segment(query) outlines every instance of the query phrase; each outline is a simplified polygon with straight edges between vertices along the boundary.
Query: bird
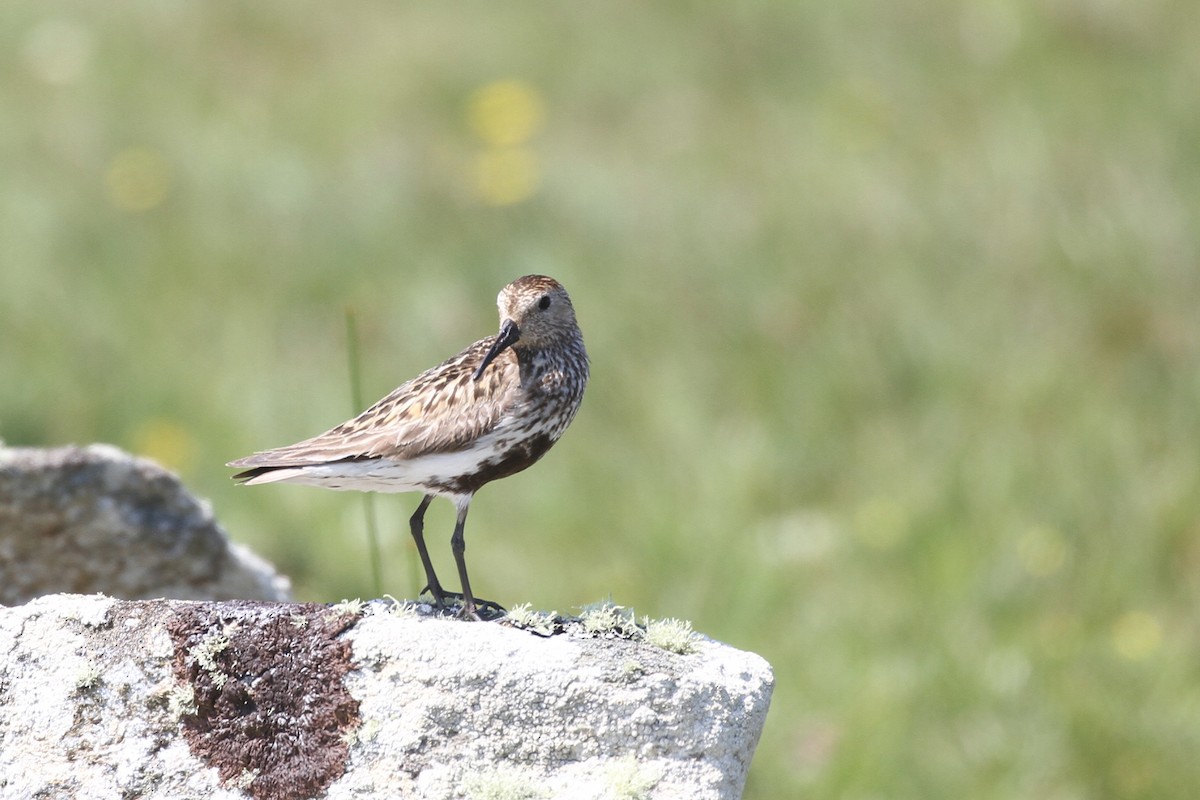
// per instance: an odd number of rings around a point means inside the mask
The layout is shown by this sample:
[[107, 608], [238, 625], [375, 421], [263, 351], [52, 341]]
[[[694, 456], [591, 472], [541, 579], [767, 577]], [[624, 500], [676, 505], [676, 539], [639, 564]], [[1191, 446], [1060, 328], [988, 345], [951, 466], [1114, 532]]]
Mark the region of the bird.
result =
[[[408, 523], [427, 579], [426, 589], [439, 609], [447, 609], [447, 598], [461, 601], [458, 617], [478, 621], [480, 606], [503, 610], [500, 606], [474, 597], [466, 569], [464, 527], [472, 498], [485, 484], [518, 473], [538, 461], [558, 440], [578, 413], [589, 376], [589, 359], [569, 294], [557, 280], [543, 275], [524, 275], [505, 286], [497, 296], [500, 324], [498, 333], [473, 343], [454, 356], [412, 378], [355, 417], [315, 437], [229, 462], [227, 466], [243, 469], [231, 477], [240, 484], [293, 483], [335, 489], [394, 493], [419, 492], [424, 495]], [[446, 591], [436, 575], [424, 539], [424, 514], [435, 497], [449, 498], [458, 510], [450, 543], [462, 589], [461, 593]]]

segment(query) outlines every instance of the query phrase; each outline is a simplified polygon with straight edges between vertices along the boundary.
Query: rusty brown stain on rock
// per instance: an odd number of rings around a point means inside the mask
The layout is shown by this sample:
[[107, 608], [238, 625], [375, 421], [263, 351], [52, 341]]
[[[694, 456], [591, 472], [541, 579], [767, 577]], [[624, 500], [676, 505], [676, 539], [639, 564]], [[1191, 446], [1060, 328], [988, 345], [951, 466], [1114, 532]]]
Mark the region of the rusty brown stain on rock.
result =
[[183, 732], [193, 754], [218, 770], [222, 784], [240, 787], [258, 800], [315, 797], [345, 772], [348, 755], [347, 735], [359, 725], [359, 704], [347, 691], [343, 678], [352, 667], [349, 643], [339, 638], [358, 618], [317, 604], [278, 604], [248, 601], [176, 605], [167, 626], [175, 647], [173, 666], [176, 678], [194, 689], [196, 711], [182, 716]]

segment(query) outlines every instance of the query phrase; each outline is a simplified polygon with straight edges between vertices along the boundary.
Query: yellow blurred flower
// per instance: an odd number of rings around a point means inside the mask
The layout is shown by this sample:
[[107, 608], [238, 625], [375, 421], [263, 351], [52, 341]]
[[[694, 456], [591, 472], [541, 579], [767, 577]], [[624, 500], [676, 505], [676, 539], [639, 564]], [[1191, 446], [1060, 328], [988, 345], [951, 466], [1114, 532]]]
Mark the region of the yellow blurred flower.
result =
[[536, 156], [527, 148], [489, 148], [478, 154], [474, 167], [474, 187], [479, 198], [489, 205], [501, 206], [515, 204], [532, 196], [539, 186], [539, 170]]
[[170, 469], [178, 471], [187, 467], [193, 459], [195, 451], [195, 441], [189, 432], [178, 424], [166, 419], [152, 419], [143, 423], [135, 432], [133, 437], [134, 451], [155, 461]]
[[121, 151], [110, 161], [106, 175], [106, 187], [110, 201], [118, 208], [132, 212], [144, 212], [161, 205], [167, 197], [171, 178], [170, 165], [162, 152], [141, 146]]
[[1120, 616], [1113, 625], [1111, 634], [1113, 647], [1120, 656], [1128, 660], [1144, 660], [1153, 654], [1161, 644], [1163, 632], [1161, 624], [1155, 616], [1145, 611], [1130, 611]]
[[544, 105], [541, 94], [529, 84], [516, 80], [503, 80], [487, 84], [473, 93], [468, 103], [468, 121], [472, 130], [490, 147], [512, 147], [523, 144], [540, 130], [545, 116]]

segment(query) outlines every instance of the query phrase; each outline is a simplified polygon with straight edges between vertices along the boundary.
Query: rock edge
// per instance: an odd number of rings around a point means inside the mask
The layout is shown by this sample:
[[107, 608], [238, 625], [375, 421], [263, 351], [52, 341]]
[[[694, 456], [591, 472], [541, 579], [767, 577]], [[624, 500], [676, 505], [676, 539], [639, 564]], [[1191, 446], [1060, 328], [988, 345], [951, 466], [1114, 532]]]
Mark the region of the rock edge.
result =
[[544, 798], [644, 797], [653, 800], [738, 798], [765, 718], [773, 686], [771, 669], [761, 657], [704, 639], [686, 656], [643, 642], [573, 635], [544, 636], [494, 623], [466, 623], [413, 612], [412, 606], [333, 606], [255, 602], [121, 601], [98, 595], [50, 595], [0, 612], [0, 797], [277, 798], [283, 797]]

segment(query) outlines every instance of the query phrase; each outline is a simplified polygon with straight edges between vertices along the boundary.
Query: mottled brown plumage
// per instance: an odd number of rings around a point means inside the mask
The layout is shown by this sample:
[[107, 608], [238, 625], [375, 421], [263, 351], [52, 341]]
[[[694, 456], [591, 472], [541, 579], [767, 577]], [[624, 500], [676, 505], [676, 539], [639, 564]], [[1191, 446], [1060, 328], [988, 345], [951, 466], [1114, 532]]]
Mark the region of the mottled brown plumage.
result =
[[463, 589], [463, 617], [477, 616], [465, 568], [463, 530], [468, 507], [475, 492], [488, 482], [519, 472], [534, 463], [554, 444], [576, 415], [588, 378], [588, 358], [569, 296], [557, 280], [532, 274], [507, 285], [497, 297], [501, 323], [499, 334], [474, 343], [457, 355], [405, 383], [358, 416], [316, 437], [231, 462], [229, 466], [245, 468], [233, 478], [248, 484], [275, 482], [301, 483], [335, 489], [395, 492], [421, 491], [425, 496], [409, 522], [433, 597], [442, 606], [446, 595], [435, 575], [423, 541], [423, 515], [434, 496], [446, 496], [455, 502], [459, 514], [451, 541]]

